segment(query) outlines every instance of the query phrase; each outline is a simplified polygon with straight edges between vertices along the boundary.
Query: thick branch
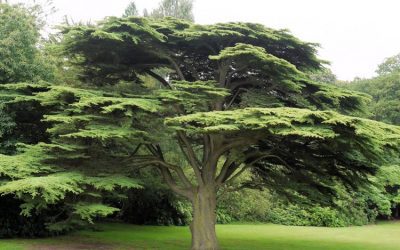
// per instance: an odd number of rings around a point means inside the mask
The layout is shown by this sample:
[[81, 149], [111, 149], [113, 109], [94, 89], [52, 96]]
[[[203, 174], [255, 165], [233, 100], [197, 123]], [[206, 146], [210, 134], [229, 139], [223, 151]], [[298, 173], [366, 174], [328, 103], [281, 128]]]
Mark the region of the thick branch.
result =
[[168, 168], [161, 166], [159, 166], [159, 168], [164, 179], [167, 184], [171, 189], [172, 190], [178, 194], [179, 194], [191, 200], [192, 198], [193, 200], [193, 194], [191, 190], [192, 189], [181, 189], [177, 184], [173, 178], [172, 174], [171, 173], [168, 169]]
[[172, 89], [172, 87], [168, 81], [167, 81], [162, 77], [154, 72], [150, 70], [145, 70], [146, 73], [160, 82], [163, 86], [168, 88], [171, 89]]
[[213, 160], [218, 160], [220, 156], [227, 152], [227, 151], [237, 147], [249, 145], [257, 141], [257, 138], [253, 137], [255, 138], [249, 138], [235, 139], [221, 146], [214, 154]]
[[252, 167], [253, 167], [254, 164], [263, 159], [271, 157], [274, 157], [274, 155], [267, 154], [263, 154], [261, 155], [249, 163], [245, 164], [245, 165], [243, 168], [230, 178], [227, 175], [225, 179], [228, 179], [223, 183], [226, 185], [227, 185], [232, 182], [241, 175], [248, 169]]
[[163, 161], [162, 160], [159, 164], [167, 168], [172, 169], [176, 172], [179, 178], [184, 184], [186, 188], [192, 188], [192, 184], [186, 176], [183, 171], [179, 166], [177, 166], [167, 163]]
[[228, 170], [233, 168], [235, 164], [230, 158], [231, 157], [227, 157], [224, 163], [220, 172], [220, 173], [216, 179], [217, 185], [220, 185], [225, 179], [226, 174], [227, 176]]
[[168, 56], [167, 55], [167, 59], [171, 64], [175, 70], [178, 75], [180, 79], [181, 80], [185, 80], [185, 78], [182, 71], [181, 70], [179, 66], [172, 57]]
[[228, 105], [225, 106], [226, 111], [228, 109], [229, 109], [236, 99], [241, 91], [247, 91], [247, 89], [243, 88], [239, 88], [234, 95], [228, 104]]
[[211, 151], [211, 140], [209, 135], [203, 135], [203, 151], [202, 164], [205, 165], [209, 158], [209, 155]]
[[224, 87], [226, 82], [226, 78], [228, 73], [228, 66], [229, 62], [224, 62], [226, 61], [218, 63], [219, 77], [218, 75], [219, 79], [218, 78], [219, 85], [220, 87]]
[[186, 188], [192, 188], [192, 184], [188, 178], [186, 176], [183, 171], [181, 167], [166, 162], [158, 158], [154, 157], [146, 157], [148, 158], [141, 159], [138, 161], [133, 160], [132, 163], [136, 165], [137, 166], [146, 166], [150, 165], [161, 166], [168, 169], [172, 170], [176, 172], [178, 176], [180, 181], [183, 183]]

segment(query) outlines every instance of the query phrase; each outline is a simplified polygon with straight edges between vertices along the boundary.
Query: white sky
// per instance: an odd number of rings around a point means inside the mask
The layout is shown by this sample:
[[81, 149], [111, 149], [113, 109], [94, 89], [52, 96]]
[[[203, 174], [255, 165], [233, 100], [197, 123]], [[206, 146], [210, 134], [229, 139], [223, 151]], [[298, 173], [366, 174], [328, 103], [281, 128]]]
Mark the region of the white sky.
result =
[[[272, 28], [286, 28], [302, 40], [320, 43], [322, 47], [319, 53], [321, 58], [331, 62], [331, 68], [338, 78], [344, 80], [350, 80], [356, 77], [373, 77], [377, 65], [387, 57], [400, 53], [400, 0], [239, 0], [195, 0], [194, 13], [196, 22], [202, 24], [211, 24], [217, 22], [240, 21], [261, 23]], [[61, 22], [63, 16], [67, 15], [75, 21], [93, 21], [101, 19], [106, 16], [120, 16], [131, 0], [53, 0], [54, 5], [58, 11], [52, 16], [51, 23]], [[139, 10], [146, 8], [150, 10], [158, 5], [159, 0], [134, 0]], [[32, 0], [21, 0], [18, 2], [32, 2]]]

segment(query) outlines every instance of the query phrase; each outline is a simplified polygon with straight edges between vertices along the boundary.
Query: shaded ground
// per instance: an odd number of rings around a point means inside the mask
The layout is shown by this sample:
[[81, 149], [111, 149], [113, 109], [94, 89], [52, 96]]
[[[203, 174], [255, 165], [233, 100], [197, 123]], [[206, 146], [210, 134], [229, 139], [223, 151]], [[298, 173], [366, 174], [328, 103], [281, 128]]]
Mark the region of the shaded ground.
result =
[[[393, 222], [361, 227], [338, 228], [292, 227], [268, 224], [261, 224], [251, 225], [247, 224], [229, 225], [219, 225], [217, 231], [222, 249], [231, 250], [355, 250], [400, 250], [400, 223]], [[67, 236], [53, 238], [33, 240], [0, 240], [0, 250], [7, 250], [130, 250], [153, 249], [172, 250], [189, 249], [190, 243], [190, 235], [187, 227], [168, 227], [140, 226], [120, 224], [102, 224], [100, 232], [88, 231], [83, 231]]]

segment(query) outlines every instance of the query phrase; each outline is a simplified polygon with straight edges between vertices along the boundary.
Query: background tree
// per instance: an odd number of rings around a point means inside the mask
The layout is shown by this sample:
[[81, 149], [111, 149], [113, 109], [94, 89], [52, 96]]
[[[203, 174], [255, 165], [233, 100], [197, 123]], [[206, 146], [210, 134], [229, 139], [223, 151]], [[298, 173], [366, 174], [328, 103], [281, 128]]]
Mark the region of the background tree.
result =
[[398, 125], [400, 124], [400, 72], [395, 72], [382, 75], [374, 78], [361, 80], [352, 82], [346, 85], [347, 88], [359, 91], [364, 92], [372, 96], [372, 102], [371, 100], [369, 111], [371, 112], [370, 117], [376, 120]]
[[145, 8], [143, 11], [143, 17], [149, 17], [150, 14], [149, 13], [147, 9]]
[[23, 81], [34, 81], [40, 79], [51, 79], [51, 72], [43, 57], [37, 47], [40, 36], [38, 24], [36, 17], [29, 13], [28, 9], [18, 5], [1, 4], [0, 7], [1, 14], [0, 19], [0, 59], [0, 83], [16, 82]]
[[315, 81], [323, 83], [335, 84], [337, 82], [337, 78], [330, 68], [323, 67], [322, 69], [315, 72], [313, 72], [310, 74], [310, 78]]
[[194, 21], [193, 8], [193, 4], [194, 0], [162, 0], [159, 4], [158, 8], [154, 9], [150, 14], [151, 17], [159, 18], [168, 17], [173, 17], [190, 21]]
[[126, 8], [124, 12], [123, 17], [133, 16], [137, 16], [139, 15], [139, 11], [137, 9], [136, 5], [134, 1], [131, 1]]
[[[240, 183], [240, 187], [267, 187], [289, 198], [312, 202], [329, 203], [336, 191], [335, 187], [339, 181], [345, 189], [355, 189], [377, 170], [381, 163], [396, 160], [400, 146], [400, 129], [394, 126], [341, 114], [332, 110], [350, 114], [360, 109], [366, 99], [365, 95], [314, 82], [304, 73], [321, 68], [321, 62], [315, 57], [316, 49], [314, 44], [302, 42], [286, 31], [270, 29], [258, 24], [236, 23], [209, 25], [198, 25], [170, 18], [159, 20], [129, 17], [125, 18], [109, 18], [97, 26], [66, 27], [64, 44], [67, 57], [73, 58], [82, 69], [82, 83], [81, 87], [41, 84], [8, 84], [2, 87], [6, 96], [14, 95], [27, 97], [15, 99], [10, 97], [10, 102], [33, 102], [49, 110], [44, 119], [50, 126], [51, 140], [34, 145], [23, 146], [19, 155], [0, 158], [1, 173], [10, 178], [0, 186], [0, 193], [15, 194], [26, 201], [24, 212], [28, 214], [33, 210], [61, 200], [66, 200], [71, 207], [67, 215], [89, 220], [96, 216], [109, 214], [115, 210], [100, 205], [102, 190], [109, 191], [122, 187], [136, 187], [137, 183], [130, 178], [132, 171], [151, 166], [156, 168], [171, 190], [188, 199], [193, 206], [192, 237], [192, 249], [218, 249], [215, 230], [217, 197], [219, 191], [227, 189], [244, 173], [249, 173], [249, 178]], [[168, 69], [167, 78], [157, 74], [158, 69]], [[153, 77], [157, 84], [149, 83], [142, 76]]]
[[[372, 96], [372, 99], [369, 106], [369, 118], [397, 125], [400, 125], [400, 78], [399, 55], [397, 55], [386, 59], [383, 63], [378, 66], [377, 72], [379, 76], [368, 79], [362, 79], [348, 83], [344, 86], [350, 89], [364, 92]], [[396, 179], [398, 175], [395, 166], [389, 165], [383, 167], [380, 171], [378, 176], [375, 181], [377, 185], [375, 189], [381, 198], [381, 200], [388, 201], [391, 205], [393, 213], [379, 213], [384, 216], [390, 215], [398, 219], [400, 209], [398, 195], [399, 195], [400, 179]], [[379, 203], [379, 199], [375, 199], [375, 203]]]
[[396, 72], [400, 71], [400, 54], [397, 54], [397, 55], [387, 58], [379, 65], [378, 64], [378, 68], [375, 72], [379, 75], [384, 75], [392, 73], [398, 71]]

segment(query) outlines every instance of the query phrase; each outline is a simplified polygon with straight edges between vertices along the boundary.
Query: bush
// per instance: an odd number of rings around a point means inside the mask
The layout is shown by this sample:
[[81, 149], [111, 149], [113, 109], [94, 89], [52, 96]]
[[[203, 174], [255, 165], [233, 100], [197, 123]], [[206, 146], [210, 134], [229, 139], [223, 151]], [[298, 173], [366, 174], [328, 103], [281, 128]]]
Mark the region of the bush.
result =
[[341, 227], [353, 225], [364, 225], [371, 222], [370, 218], [375, 218], [376, 214], [370, 215], [358, 207], [352, 208], [347, 208], [345, 211], [338, 208], [324, 207], [320, 206], [308, 207], [302, 207], [298, 205], [288, 204], [290, 205], [280, 205], [270, 210], [269, 217], [269, 221], [273, 223], [278, 224], [300, 226], [310, 226], [333, 227]]
[[217, 222], [222, 224], [229, 223], [234, 221], [251, 222], [268, 222], [268, 212], [271, 207], [271, 196], [268, 191], [264, 191], [248, 189], [244, 189], [242, 190], [233, 192], [229, 192], [220, 197], [217, 210]]
[[331, 208], [327, 207], [323, 207], [317, 206], [318, 207], [313, 207], [310, 211], [310, 215], [309, 219], [310, 221], [310, 225], [314, 226], [335, 227], [342, 227], [348, 225], [342, 216], [335, 210]]
[[285, 206], [281, 206], [275, 207], [271, 210], [270, 211], [268, 215], [268, 220], [273, 223], [278, 224], [286, 225], [301, 226], [311, 226], [311, 222], [310, 219], [311, 215], [310, 214], [307, 210], [303, 209], [298, 206], [294, 205], [289, 205]]

